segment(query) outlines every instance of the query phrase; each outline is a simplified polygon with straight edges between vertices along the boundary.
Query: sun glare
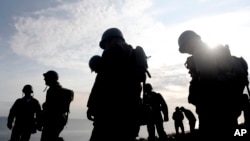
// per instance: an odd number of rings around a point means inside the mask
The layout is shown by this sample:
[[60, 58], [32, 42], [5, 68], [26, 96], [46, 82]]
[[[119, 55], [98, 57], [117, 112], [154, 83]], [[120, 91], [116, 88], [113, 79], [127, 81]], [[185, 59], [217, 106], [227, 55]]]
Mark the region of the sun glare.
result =
[[218, 33], [217, 35], [211, 34], [209, 34], [209, 31], [205, 32], [204, 35], [202, 33], [201, 36], [203, 41], [211, 48], [215, 48], [217, 45], [222, 44], [223, 44], [221, 41], [221, 37], [218, 36]]
[[[231, 31], [231, 34], [228, 34], [228, 32], [222, 32], [224, 31], [219, 32], [221, 30], [216, 30], [216, 29], [213, 31], [219, 31], [215, 33], [217, 34], [212, 33], [210, 35], [211, 31], [209, 32], [208, 30], [201, 33], [200, 34], [202, 38], [203, 41], [212, 49], [219, 45], [229, 45], [230, 51], [235, 53], [234, 54], [242, 55], [246, 54], [247, 51], [248, 53], [248, 48], [245, 48], [246, 43], [247, 45], [248, 38], [247, 40], [248, 34], [246, 31], [242, 32], [238, 31]], [[241, 36], [238, 36], [239, 35]]]

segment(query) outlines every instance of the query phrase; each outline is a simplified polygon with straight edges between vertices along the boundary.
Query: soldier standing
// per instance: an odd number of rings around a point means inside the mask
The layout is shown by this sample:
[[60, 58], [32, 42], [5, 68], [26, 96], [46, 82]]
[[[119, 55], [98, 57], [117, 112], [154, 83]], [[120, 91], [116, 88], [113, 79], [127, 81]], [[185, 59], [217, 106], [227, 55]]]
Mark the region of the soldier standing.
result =
[[59, 136], [62, 131], [68, 120], [68, 116], [70, 111], [70, 104], [73, 99], [74, 93], [72, 90], [64, 88], [59, 84], [58, 80], [59, 78], [57, 72], [51, 70], [43, 74], [45, 82], [46, 85], [50, 88], [47, 90], [46, 99], [42, 106], [43, 110], [42, 112], [43, 116], [43, 126], [41, 138], [41, 141], [55, 141], [59, 139]]
[[[167, 139], [167, 135], [165, 131], [164, 130], [163, 122], [165, 121], [166, 123], [169, 119], [168, 118], [168, 108], [166, 103], [164, 99], [160, 93], [158, 93], [154, 92], [151, 84], [147, 83], [145, 85], [145, 94], [143, 98], [143, 102], [150, 107], [151, 111], [149, 117], [150, 115], [150, 119], [148, 120], [147, 127], [148, 133], [149, 135], [148, 140], [150, 141], [154, 141], [155, 139], [155, 127], [159, 136], [159, 140], [161, 141], [165, 141]], [[164, 117], [162, 115], [163, 113]]]
[[[22, 90], [23, 94], [24, 92], [24, 97], [17, 99], [14, 104], [11, 108], [9, 113], [7, 127], [12, 130], [11, 138], [10, 141], [29, 141], [31, 136], [31, 134], [36, 133], [36, 129], [41, 131], [41, 107], [38, 100], [36, 99], [32, 96], [33, 90], [31, 85], [25, 85]], [[15, 118], [15, 123], [13, 128], [13, 122]]]
[[[137, 78], [135, 67], [135, 63], [133, 57], [133, 50], [132, 46], [126, 43], [123, 35], [121, 31], [117, 28], [108, 28], [103, 34], [100, 42], [100, 46], [103, 51], [102, 55], [99, 57], [95, 57], [90, 60], [90, 67], [93, 66], [92, 70], [97, 72], [96, 78], [89, 97], [87, 105], [88, 109], [87, 114], [88, 119], [93, 121], [94, 126], [91, 137], [90, 136], [90, 141], [100, 141], [105, 140], [114, 141], [118, 140], [125, 141], [134, 141], [138, 132], [139, 125], [138, 120], [138, 112], [140, 100], [141, 86], [141, 82]], [[95, 67], [97, 65], [92, 65], [91, 62], [96, 62], [100, 66]]]

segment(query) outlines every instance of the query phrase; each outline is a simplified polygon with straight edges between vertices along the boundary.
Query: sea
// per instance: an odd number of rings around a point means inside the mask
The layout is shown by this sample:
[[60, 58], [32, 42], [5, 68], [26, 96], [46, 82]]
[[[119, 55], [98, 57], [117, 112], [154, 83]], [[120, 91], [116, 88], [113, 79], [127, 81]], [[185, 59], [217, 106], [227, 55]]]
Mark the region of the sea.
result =
[[[69, 119], [68, 123], [60, 135], [65, 141], [88, 141], [91, 135], [91, 134], [93, 127], [92, 122], [86, 119]], [[0, 141], [9, 141], [11, 133], [11, 129], [10, 131], [7, 127], [7, 117], [0, 117]], [[138, 138], [146, 138], [148, 134], [145, 126], [141, 126]], [[40, 141], [41, 133], [40, 131], [37, 131], [37, 133], [31, 135], [30, 141]]]

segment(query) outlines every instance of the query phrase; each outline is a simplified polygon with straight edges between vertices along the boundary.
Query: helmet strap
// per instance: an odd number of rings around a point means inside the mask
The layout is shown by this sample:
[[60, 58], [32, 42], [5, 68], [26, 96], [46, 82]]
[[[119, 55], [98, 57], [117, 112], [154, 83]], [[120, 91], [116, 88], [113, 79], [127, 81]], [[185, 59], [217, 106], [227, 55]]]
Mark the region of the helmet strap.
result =
[[47, 91], [48, 86], [46, 84], [45, 90], [44, 88], [43, 92]]

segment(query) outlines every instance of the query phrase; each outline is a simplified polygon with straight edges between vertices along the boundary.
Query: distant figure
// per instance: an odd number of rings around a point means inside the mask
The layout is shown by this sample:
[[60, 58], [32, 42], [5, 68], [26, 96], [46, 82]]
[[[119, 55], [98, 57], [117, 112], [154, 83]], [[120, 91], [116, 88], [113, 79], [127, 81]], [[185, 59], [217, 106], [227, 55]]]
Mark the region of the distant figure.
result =
[[59, 83], [58, 81], [59, 77], [56, 71], [51, 70], [43, 74], [45, 82], [45, 84], [50, 87], [47, 91], [46, 97], [45, 101], [42, 106], [43, 110], [42, 112], [43, 116], [43, 126], [41, 138], [41, 141], [55, 141], [63, 138], [59, 138], [59, 136], [62, 131], [68, 120], [68, 116], [70, 111], [70, 104], [73, 99], [74, 93], [73, 91], [62, 87]]
[[174, 112], [172, 116], [173, 121], [174, 119], [174, 124], [176, 132], [176, 135], [179, 135], [179, 127], [181, 129], [181, 133], [184, 134], [185, 134], [183, 122], [184, 116], [179, 107], [176, 107]]
[[108, 28], [103, 34], [100, 43], [100, 47], [103, 51], [101, 56], [96, 55], [92, 57], [89, 62], [89, 66], [92, 71], [96, 72], [96, 77], [88, 100], [87, 107], [88, 107], [87, 114], [87, 118], [93, 122], [93, 128], [91, 136], [89, 141], [114, 141], [118, 140], [123, 141], [134, 141], [138, 133], [139, 123], [138, 115], [139, 111], [139, 105], [141, 100], [140, 96], [142, 91], [142, 83], [146, 79], [145, 72], [141, 73], [136, 68], [136, 55], [132, 46], [126, 43], [123, 35], [119, 28]]
[[208, 45], [203, 42], [198, 34], [191, 30], [182, 32], [178, 39], [179, 50], [181, 54], [182, 53], [190, 54], [185, 64], [186, 67], [189, 71], [191, 78], [189, 90], [188, 102], [192, 104], [196, 107], [196, 111], [198, 115], [199, 121], [199, 132], [201, 135], [201, 137], [208, 138], [210, 141], [214, 136], [222, 138], [229, 138], [233, 136], [238, 124], [237, 120], [241, 113], [241, 100], [244, 89], [247, 84], [248, 86], [248, 66], [246, 61], [241, 57], [232, 56], [228, 45], [219, 45], [212, 49]]
[[193, 133], [195, 129], [196, 118], [192, 112], [192, 111], [183, 107], [180, 108], [180, 109], [184, 114], [185, 116], [188, 120], [189, 121], [190, 133]]
[[[145, 85], [145, 94], [143, 98], [143, 102], [150, 107], [151, 111], [151, 116], [150, 114], [151, 119], [148, 121], [147, 126], [148, 133], [149, 135], [148, 140], [150, 141], [154, 141], [155, 139], [155, 127], [157, 131], [157, 132], [159, 136], [159, 140], [161, 141], [165, 141], [167, 139], [167, 135], [165, 131], [164, 132], [163, 122], [169, 120], [168, 115], [168, 108], [166, 103], [164, 99], [160, 93], [158, 93], [154, 92], [151, 84], [147, 83]], [[162, 115], [163, 113], [164, 117], [163, 119]]]
[[[14, 104], [11, 108], [9, 113], [7, 127], [12, 130], [10, 141], [29, 141], [32, 134], [36, 133], [36, 129], [41, 131], [41, 107], [38, 100], [34, 98], [32, 94], [33, 90], [31, 85], [25, 85], [22, 90], [23, 94], [24, 92], [24, 97], [17, 99]], [[13, 122], [15, 120], [14, 127], [12, 126]]]

